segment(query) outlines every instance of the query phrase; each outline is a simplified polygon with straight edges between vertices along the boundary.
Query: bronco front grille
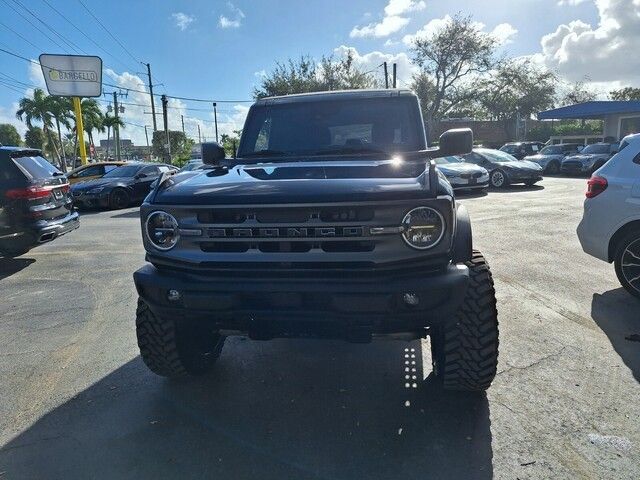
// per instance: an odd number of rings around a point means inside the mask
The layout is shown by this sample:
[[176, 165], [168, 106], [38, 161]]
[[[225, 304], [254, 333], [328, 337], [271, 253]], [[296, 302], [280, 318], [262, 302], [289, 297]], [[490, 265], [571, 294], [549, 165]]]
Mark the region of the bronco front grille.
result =
[[[151, 210], [160, 209], [172, 214], [179, 222], [180, 240], [176, 247], [166, 252], [158, 252], [147, 245], [154, 257], [160, 255], [170, 261], [211, 269], [217, 264], [243, 266], [258, 269], [260, 265], [279, 265], [283, 268], [298, 268], [302, 265], [376, 265], [442, 255], [448, 252], [451, 245], [452, 206], [450, 197], [437, 199], [420, 199], [354, 204], [321, 204], [226, 206], [162, 206], [144, 205], [141, 217], [143, 221]], [[440, 245], [427, 252], [412, 249], [402, 239], [401, 224], [406, 213], [419, 205], [428, 205], [440, 210], [446, 224], [446, 233]]]

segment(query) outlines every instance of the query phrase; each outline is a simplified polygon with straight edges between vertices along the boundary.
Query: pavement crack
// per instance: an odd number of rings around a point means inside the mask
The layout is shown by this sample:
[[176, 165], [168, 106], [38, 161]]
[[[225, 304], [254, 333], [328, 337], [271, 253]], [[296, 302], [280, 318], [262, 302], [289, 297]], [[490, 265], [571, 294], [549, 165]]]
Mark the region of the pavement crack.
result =
[[503, 374], [512, 370], [527, 370], [533, 367], [535, 367], [548, 360], [556, 358], [563, 354], [563, 353], [569, 346], [564, 345], [561, 349], [556, 352], [552, 353], [542, 357], [528, 364], [523, 366], [511, 365], [508, 364], [507, 368], [497, 373], [497, 375]]

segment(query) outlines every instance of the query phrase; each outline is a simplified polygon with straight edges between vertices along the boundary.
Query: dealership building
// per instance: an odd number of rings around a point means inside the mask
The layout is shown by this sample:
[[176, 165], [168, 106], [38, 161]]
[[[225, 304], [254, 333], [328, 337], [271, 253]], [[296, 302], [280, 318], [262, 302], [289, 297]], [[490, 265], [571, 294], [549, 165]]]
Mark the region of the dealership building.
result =
[[[540, 112], [537, 116], [539, 120], [603, 120], [603, 126], [602, 136], [597, 136], [597, 140], [617, 141], [630, 133], [640, 133], [640, 101], [591, 101]], [[558, 141], [567, 140], [560, 137], [551, 137], [552, 143], [558, 143]], [[590, 143], [594, 136], [584, 137], [585, 143]], [[572, 140], [577, 136], [571, 136]]]

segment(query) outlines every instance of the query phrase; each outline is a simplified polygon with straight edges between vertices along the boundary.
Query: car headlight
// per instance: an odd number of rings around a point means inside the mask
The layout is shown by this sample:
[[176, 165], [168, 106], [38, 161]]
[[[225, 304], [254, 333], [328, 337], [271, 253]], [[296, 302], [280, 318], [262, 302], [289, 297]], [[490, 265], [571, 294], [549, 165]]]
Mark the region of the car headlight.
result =
[[147, 237], [154, 247], [160, 250], [165, 251], [169, 250], [175, 246], [180, 238], [178, 224], [175, 218], [171, 215], [162, 211], [155, 211], [148, 216], [145, 225], [145, 229]]
[[86, 192], [88, 194], [93, 194], [93, 195], [101, 193], [105, 188], [106, 187], [97, 187], [92, 189], [91, 189]]
[[419, 207], [413, 209], [406, 214], [402, 222], [403, 231], [402, 235], [405, 242], [413, 248], [420, 250], [430, 249], [439, 243], [443, 236], [445, 231], [445, 223], [441, 214], [435, 209], [428, 207]]

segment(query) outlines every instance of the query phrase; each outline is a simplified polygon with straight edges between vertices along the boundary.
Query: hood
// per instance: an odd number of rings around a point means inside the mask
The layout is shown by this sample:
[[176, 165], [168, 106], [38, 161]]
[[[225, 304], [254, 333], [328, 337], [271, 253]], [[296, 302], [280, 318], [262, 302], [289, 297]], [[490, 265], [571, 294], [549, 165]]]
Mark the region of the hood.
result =
[[125, 177], [117, 177], [112, 178], [99, 178], [87, 181], [79, 182], [71, 186], [72, 190], [77, 191], [85, 191], [99, 187], [112, 186], [116, 184], [129, 184], [134, 179]]
[[545, 155], [541, 154], [538, 154], [534, 155], [528, 156], [523, 159], [524, 161], [539, 162], [545, 162], [551, 160], [555, 160], [563, 158], [563, 155], [559, 154], [547, 154]]
[[458, 163], [452, 163], [437, 165], [437, 169], [444, 173], [446, 175], [451, 175], [469, 173], [486, 173], [486, 170], [483, 168], [474, 164], [463, 162]]
[[523, 160], [521, 161], [497, 162], [493, 164], [495, 168], [503, 168], [507, 170], [512, 170], [529, 171], [533, 170], [538, 171], [541, 167], [535, 163]]
[[576, 160], [584, 162], [585, 161], [591, 161], [599, 159], [607, 159], [611, 157], [607, 154], [577, 154], [575, 155], [568, 156], [564, 159], [567, 160]]
[[164, 183], [152, 202], [158, 204], [224, 204], [365, 201], [387, 199], [423, 198], [429, 196], [428, 173], [425, 173], [425, 165], [418, 163], [397, 163], [390, 160], [380, 161], [336, 161], [320, 162], [297, 162], [245, 165], [202, 171], [196, 175], [179, 174]]

